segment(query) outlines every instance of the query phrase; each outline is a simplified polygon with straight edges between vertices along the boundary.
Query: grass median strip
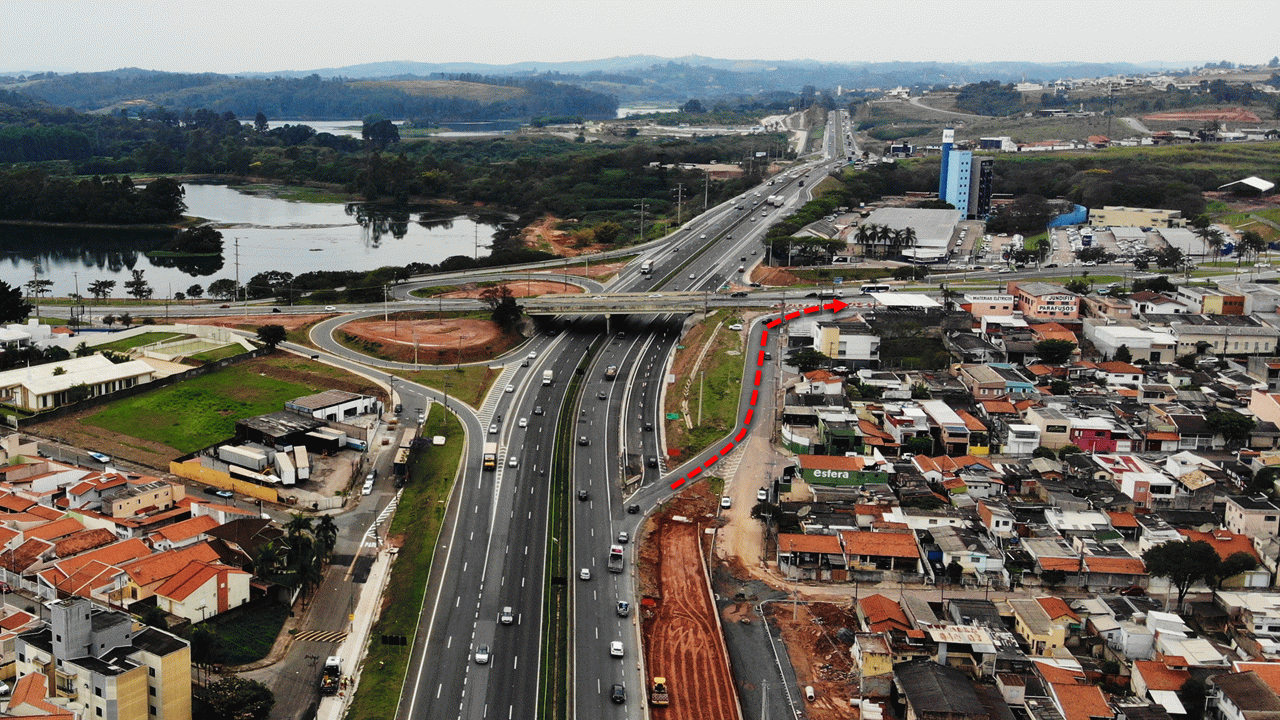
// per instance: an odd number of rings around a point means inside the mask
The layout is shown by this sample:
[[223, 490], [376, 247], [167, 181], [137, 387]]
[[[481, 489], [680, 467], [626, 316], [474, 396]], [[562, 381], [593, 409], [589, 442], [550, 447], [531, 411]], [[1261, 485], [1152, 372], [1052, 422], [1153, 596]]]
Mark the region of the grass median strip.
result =
[[417, 452], [410, 465], [409, 478], [391, 523], [388, 540], [401, 543], [383, 596], [395, 601], [386, 603], [371, 633], [360, 682], [346, 717], [350, 720], [382, 720], [395, 717], [413, 649], [412, 643], [404, 646], [384, 645], [380, 640], [383, 635], [400, 635], [413, 639], [419, 623], [419, 614], [426, 591], [436, 545], [446, 511], [448, 497], [456, 477], [465, 442], [461, 423], [439, 404], [433, 404], [425, 425], [430, 435], [444, 435], [447, 443]]
[[[581, 390], [581, 375], [574, 373], [571, 378], [557, 423], [550, 487], [547, 542], [545, 552], [544, 607], [538, 716], [547, 720], [562, 720], [569, 717], [569, 687], [572, 677], [570, 664], [572, 596], [573, 574], [570, 567], [572, 454], [575, 440], [576, 417], [575, 410]], [[578, 368], [586, 369], [600, 345], [597, 340], [580, 361]]]

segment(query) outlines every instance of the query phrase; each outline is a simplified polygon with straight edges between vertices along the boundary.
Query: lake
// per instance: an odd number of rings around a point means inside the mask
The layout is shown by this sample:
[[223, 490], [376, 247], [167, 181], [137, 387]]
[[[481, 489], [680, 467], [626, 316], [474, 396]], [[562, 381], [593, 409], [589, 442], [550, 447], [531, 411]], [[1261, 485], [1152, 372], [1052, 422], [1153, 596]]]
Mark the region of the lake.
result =
[[424, 215], [426, 207], [391, 216], [381, 212], [370, 216], [362, 204], [302, 203], [243, 193], [223, 185], [185, 185], [188, 214], [210, 220], [224, 235], [223, 257], [178, 263], [172, 259], [150, 258], [143, 253], [161, 247], [171, 235], [130, 229], [103, 230], [0, 226], [0, 280], [17, 287], [37, 277], [54, 281], [52, 295], [87, 294], [87, 283], [101, 279], [116, 280], [114, 295], [123, 296], [123, 283], [134, 269], [144, 270], [157, 298], [167, 297], [196, 283], [206, 286], [211, 280], [236, 277], [237, 247], [241, 283], [263, 270], [287, 271], [296, 275], [315, 270], [371, 270], [383, 266], [422, 262], [435, 263], [454, 255], [487, 255], [499, 218]]

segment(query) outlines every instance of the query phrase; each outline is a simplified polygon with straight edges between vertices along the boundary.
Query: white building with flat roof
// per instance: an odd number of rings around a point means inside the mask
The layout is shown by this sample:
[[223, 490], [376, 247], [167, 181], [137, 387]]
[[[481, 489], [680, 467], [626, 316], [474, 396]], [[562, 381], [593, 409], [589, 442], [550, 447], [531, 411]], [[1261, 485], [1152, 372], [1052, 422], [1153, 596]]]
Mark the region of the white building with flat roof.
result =
[[72, 387], [84, 385], [87, 391], [86, 397], [95, 397], [153, 380], [155, 371], [150, 364], [136, 360], [116, 364], [100, 354], [0, 372], [0, 400], [30, 411], [47, 410], [73, 401]]
[[[947, 257], [951, 240], [959, 223], [964, 217], [960, 210], [919, 209], [913, 208], [881, 208], [873, 211], [861, 224], [883, 226], [896, 230], [911, 228], [916, 232], [915, 246], [901, 248], [901, 255], [920, 262], [941, 262]], [[848, 236], [851, 243], [857, 246], [854, 232]]]

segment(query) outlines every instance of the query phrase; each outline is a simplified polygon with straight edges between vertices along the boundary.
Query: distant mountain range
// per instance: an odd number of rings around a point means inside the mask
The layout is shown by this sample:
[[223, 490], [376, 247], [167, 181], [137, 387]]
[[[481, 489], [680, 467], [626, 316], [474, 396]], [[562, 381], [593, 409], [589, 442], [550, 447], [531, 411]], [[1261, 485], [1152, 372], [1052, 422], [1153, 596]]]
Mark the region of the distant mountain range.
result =
[[787, 105], [791, 96], [824, 92], [965, 84], [993, 80], [1003, 83], [1146, 73], [1152, 68], [1132, 63], [928, 62], [830, 63], [811, 60], [730, 60], [696, 56], [673, 58], [640, 55], [579, 62], [492, 64], [391, 61], [322, 69], [237, 74], [177, 73], [129, 68], [102, 73], [43, 74], [32, 76], [0, 76], [0, 86], [53, 104], [90, 112], [160, 105], [179, 110], [204, 108], [251, 116], [260, 109], [272, 117], [321, 119], [359, 117], [372, 113], [433, 120], [553, 116], [612, 117], [616, 105], [649, 102], [677, 104], [693, 98], [747, 108]]

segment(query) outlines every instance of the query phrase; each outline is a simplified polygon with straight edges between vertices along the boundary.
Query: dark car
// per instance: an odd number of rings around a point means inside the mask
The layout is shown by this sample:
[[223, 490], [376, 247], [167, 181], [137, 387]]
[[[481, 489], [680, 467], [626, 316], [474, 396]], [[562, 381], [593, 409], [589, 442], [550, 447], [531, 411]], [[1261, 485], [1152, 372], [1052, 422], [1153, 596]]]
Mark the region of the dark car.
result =
[[616, 683], [612, 685], [611, 692], [611, 698], [614, 703], [620, 704], [625, 702], [626, 698], [625, 685]]
[[653, 423], [651, 422], [645, 422], [643, 426], [644, 431], [653, 431]]
[[730, 297], [736, 297], [738, 298], [745, 297], [749, 294], [745, 291], [737, 291], [730, 293]]
[[589, 492], [584, 489], [580, 489], [577, 494], [579, 501], [585, 501], [589, 499]]
[[543, 407], [539, 405], [533, 409], [533, 414], [540, 416], [544, 414]]
[[649, 456], [647, 459], [647, 463], [648, 467], [653, 468], [658, 468], [658, 458], [655, 456]]
[[398, 489], [399, 488], [403, 488], [405, 484], [406, 480], [403, 476], [397, 476], [394, 483], [394, 487]]
[[281, 310], [278, 308], [273, 308], [272, 311], [272, 313], [281, 313]]
[[637, 504], [632, 504], [627, 507], [627, 514], [638, 514], [640, 510], [640, 506]]
[[606, 400], [607, 398], [607, 393], [604, 391], [599, 391], [597, 394], [597, 398], [601, 400]]
[[399, 414], [403, 412], [403, 405], [399, 403], [397, 403], [394, 408], [394, 413]]

